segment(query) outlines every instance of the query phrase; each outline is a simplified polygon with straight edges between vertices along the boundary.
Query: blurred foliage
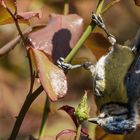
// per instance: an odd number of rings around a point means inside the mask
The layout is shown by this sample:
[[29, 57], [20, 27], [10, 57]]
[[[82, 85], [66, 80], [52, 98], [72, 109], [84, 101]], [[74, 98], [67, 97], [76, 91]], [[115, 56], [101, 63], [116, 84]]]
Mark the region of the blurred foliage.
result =
[[[7, 139], [11, 131], [16, 117], [24, 101], [29, 88], [29, 72], [27, 60], [25, 51], [21, 43], [16, 46], [16, 48], [9, 53], [4, 56], [0, 57], [0, 102], [0, 139]], [[68, 73], [68, 81], [69, 89], [68, 93], [64, 99], [62, 99], [55, 103], [51, 103], [51, 113], [49, 114], [49, 118], [47, 122], [47, 136], [54, 136], [62, 130], [67, 128], [72, 129], [76, 129], [72, 121], [68, 115], [64, 111], [56, 110], [60, 107], [67, 104], [68, 105], [77, 106], [83, 94], [85, 89], [92, 90], [92, 79], [89, 72], [82, 69], [78, 69]], [[140, 25], [140, 8], [136, 6], [133, 0], [121, 0], [121, 1], [104, 14], [103, 17], [108, 28], [111, 33], [116, 36], [118, 42], [122, 43], [133, 38]], [[42, 17], [40, 20], [36, 18], [30, 20], [31, 25], [42, 23], [48, 24], [49, 16], [52, 13], [63, 14], [63, 0], [32, 0], [28, 1], [22, 0], [18, 0], [18, 11], [22, 12], [35, 11], [42, 10]], [[106, 39], [106, 35], [97, 27], [94, 33], [89, 37], [85, 43], [85, 48], [82, 48], [78, 53], [73, 62], [74, 63], [84, 62], [86, 59], [90, 60], [95, 63], [98, 59], [108, 51], [109, 45]], [[18, 137], [19, 140], [24, 139], [28, 136], [32, 134], [36, 136], [39, 128], [41, 120], [41, 116], [43, 109], [43, 105], [46, 94], [42, 93], [33, 104], [30, 109], [25, 118]], [[90, 16], [92, 11], [95, 11], [97, 0], [70, 0], [70, 13], [76, 13], [84, 18], [84, 26], [85, 28], [89, 22], [90, 24]], [[5, 25], [0, 25], [0, 47], [4, 46], [8, 42], [14, 38], [18, 34], [14, 25], [9, 24]], [[138, 140], [140, 139], [140, 134], [138, 129], [137, 131], [125, 137], [125, 140], [133, 139]], [[92, 116], [96, 114], [96, 109], [94, 109], [95, 106], [91, 97], [92, 93], [89, 96], [89, 103], [93, 112], [91, 112]], [[108, 135], [101, 139], [108, 140], [114, 139], [118, 140], [122, 140], [124, 136], [112, 136]], [[96, 134], [96, 138], [99, 139], [104, 135], [104, 131], [98, 128], [97, 127]], [[21, 28], [22, 30], [26, 29], [28, 25], [21, 24]], [[4, 15], [3, 17], [8, 15], [3, 11], [0, 15]], [[102, 35], [96, 33], [102, 33]]]

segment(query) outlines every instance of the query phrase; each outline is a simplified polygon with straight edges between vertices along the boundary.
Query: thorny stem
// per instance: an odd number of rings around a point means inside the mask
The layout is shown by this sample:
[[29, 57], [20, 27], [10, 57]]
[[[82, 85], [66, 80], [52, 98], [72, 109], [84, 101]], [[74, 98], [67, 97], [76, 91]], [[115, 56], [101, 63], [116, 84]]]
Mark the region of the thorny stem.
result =
[[41, 86], [34, 91], [33, 93], [33, 90], [32, 92], [35, 78], [35, 72], [33, 72], [32, 64], [31, 62], [31, 58], [29, 54], [28, 48], [27, 47], [27, 43], [25, 38], [21, 30], [18, 22], [17, 13], [17, 7], [15, 2], [15, 14], [13, 14], [11, 10], [8, 8], [4, 2], [3, 0], [3, 3], [9, 14], [10, 14], [14, 21], [17, 29], [21, 38], [26, 49], [28, 60], [29, 61], [30, 73], [31, 78], [29, 79], [31, 80], [30, 85], [29, 93], [28, 93], [25, 101], [19, 113], [16, 121], [14, 126], [10, 137], [9, 140], [15, 140], [16, 138], [22, 123], [25, 116], [29, 108], [32, 103], [43, 90], [43, 87]]
[[15, 140], [19, 131], [20, 127], [27, 112], [29, 108], [35, 99], [40, 95], [43, 90], [43, 87], [41, 86], [37, 88], [32, 94], [28, 94], [24, 103], [18, 115], [17, 119], [15, 123], [10, 137], [9, 140]]
[[43, 112], [42, 120], [39, 134], [39, 139], [44, 137], [46, 132], [46, 121], [48, 117], [48, 115], [50, 111], [50, 106], [49, 108], [50, 104], [49, 106], [49, 100], [47, 96], [46, 95], [46, 99]]
[[[67, 63], [71, 61], [74, 56], [75, 56], [79, 49], [80, 49], [87, 38], [96, 26], [96, 23], [93, 21], [91, 21], [90, 26], [89, 24], [85, 31], [82, 35], [81, 37], [75, 46], [65, 59], [65, 61], [64, 59], [65, 63]], [[104, 0], [99, 0], [95, 14], [98, 15], [100, 14], [98, 13], [101, 13], [104, 2]]]
[[69, 2], [68, 1], [70, 0], [64, 0], [64, 15], [67, 15], [69, 12]]
[[79, 125], [77, 129], [75, 140], [80, 140], [81, 132], [81, 130], [82, 126], [80, 122]]
[[[9, 14], [10, 14], [14, 21], [17, 29], [19, 33], [19, 35], [20, 35], [22, 40], [25, 47], [27, 46], [27, 42], [21, 30], [18, 22], [17, 13], [17, 7], [15, 2], [15, 14], [13, 14], [11, 10], [7, 7], [5, 3], [4, 2], [5, 7], [7, 10]], [[31, 58], [27, 49], [26, 47], [26, 50], [29, 64], [30, 72], [30, 78], [31, 82], [30, 83], [30, 87], [32, 87], [33, 82], [32, 84], [33, 79], [32, 81], [33, 74], [33, 70], [31, 60]]]

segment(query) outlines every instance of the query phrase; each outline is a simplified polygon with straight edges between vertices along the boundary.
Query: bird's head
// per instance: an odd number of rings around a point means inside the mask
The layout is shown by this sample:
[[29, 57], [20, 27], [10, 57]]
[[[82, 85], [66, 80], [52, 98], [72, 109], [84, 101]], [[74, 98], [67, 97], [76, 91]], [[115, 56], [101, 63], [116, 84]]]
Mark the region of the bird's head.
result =
[[107, 133], [114, 134], [127, 134], [135, 130], [136, 128], [136, 121], [134, 120], [134, 116], [132, 117], [130, 117], [129, 113], [127, 108], [123, 107], [122, 108], [121, 110], [120, 106], [118, 109], [120, 108], [120, 110], [116, 110], [113, 111], [109, 113], [109, 110], [105, 110], [109, 108], [103, 109], [103, 113], [102, 111], [99, 116], [95, 118], [90, 118], [89, 121], [90, 122], [97, 124], [103, 128]]

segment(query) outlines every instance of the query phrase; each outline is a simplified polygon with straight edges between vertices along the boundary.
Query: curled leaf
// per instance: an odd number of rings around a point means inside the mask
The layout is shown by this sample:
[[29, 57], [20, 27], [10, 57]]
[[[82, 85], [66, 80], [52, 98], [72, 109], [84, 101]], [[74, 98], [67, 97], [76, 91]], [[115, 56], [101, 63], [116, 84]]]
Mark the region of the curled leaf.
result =
[[40, 81], [45, 91], [48, 95], [52, 101], [56, 101], [59, 98], [61, 98], [65, 96], [67, 92], [67, 83], [65, 75], [61, 69], [60, 69], [56, 66], [50, 61], [45, 53], [39, 50], [35, 49], [30, 49], [30, 52], [32, 56], [34, 56], [35, 63], [37, 68]]
[[59, 109], [64, 111], [70, 116], [74, 123], [77, 128], [78, 124], [75, 114], [75, 108], [67, 105], [66, 105], [64, 106], [63, 106], [60, 108]]

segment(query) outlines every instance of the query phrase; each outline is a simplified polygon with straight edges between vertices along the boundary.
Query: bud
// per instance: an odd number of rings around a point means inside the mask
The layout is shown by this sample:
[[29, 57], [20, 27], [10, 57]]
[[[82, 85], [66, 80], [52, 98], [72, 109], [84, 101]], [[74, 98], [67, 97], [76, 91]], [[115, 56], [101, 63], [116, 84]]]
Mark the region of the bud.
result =
[[87, 92], [86, 92], [82, 99], [75, 112], [75, 115], [80, 122], [87, 120], [89, 117], [89, 107], [87, 103]]

